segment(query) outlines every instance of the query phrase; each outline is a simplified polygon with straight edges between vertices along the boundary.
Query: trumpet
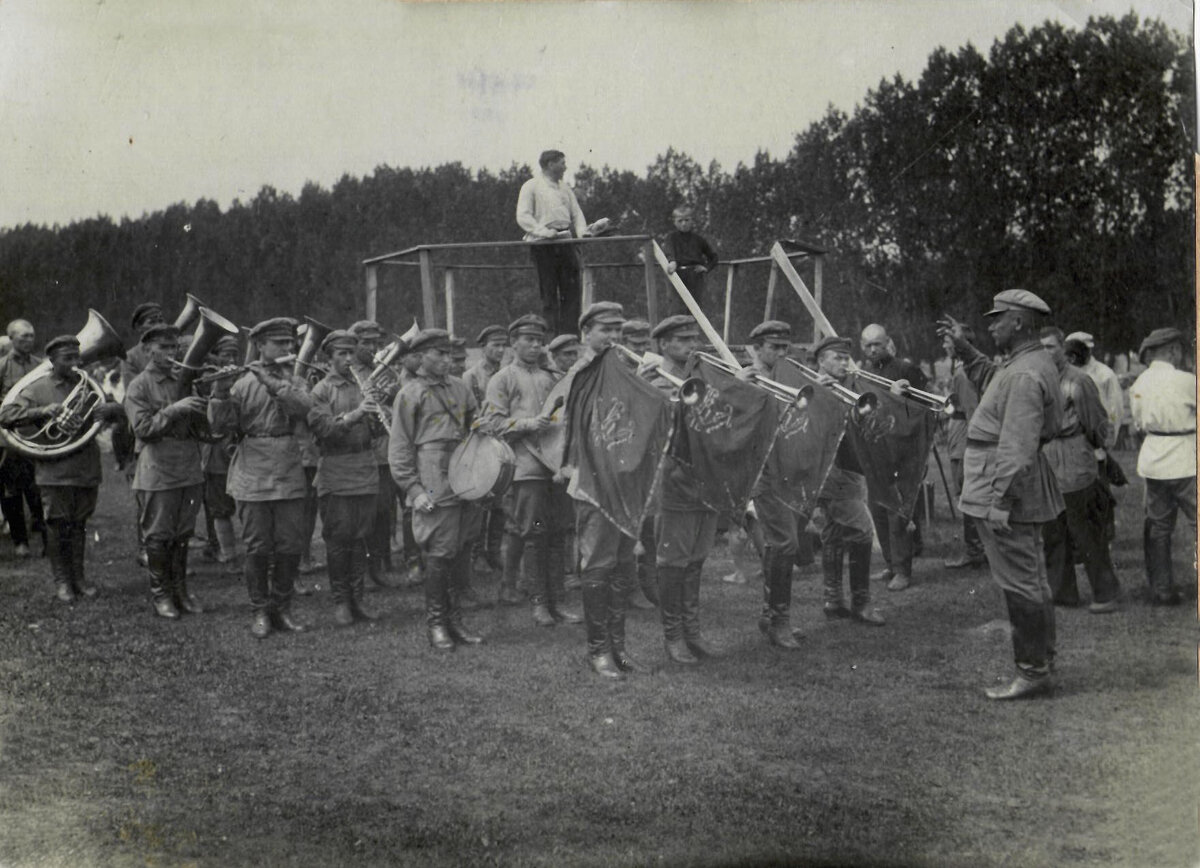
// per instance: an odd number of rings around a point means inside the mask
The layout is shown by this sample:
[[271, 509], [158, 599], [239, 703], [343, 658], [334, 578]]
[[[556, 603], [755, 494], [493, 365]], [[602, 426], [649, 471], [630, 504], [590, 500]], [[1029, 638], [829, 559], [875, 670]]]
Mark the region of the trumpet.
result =
[[[950, 416], [956, 412], [956, 407], [952, 396], [944, 396], [907, 386], [901, 387], [901, 393], [911, 398], [933, 412]], [[861, 368], [855, 368], [853, 373], [868, 381], [892, 390], [898, 382], [868, 371]]]
[[[790, 405], [794, 404], [801, 409], [806, 407], [814, 391], [814, 387], [810, 385], [799, 387], [791, 387], [771, 379], [757, 372], [753, 372], [749, 375], [752, 383], [768, 392], [781, 401]], [[710, 364], [734, 375], [739, 374], [739, 369], [722, 358], [707, 353], [699, 352], [698, 357]]]
[[684, 379], [671, 374], [660, 367], [665, 360], [662, 356], [649, 352], [639, 355], [623, 345], [619, 344], [613, 345], [638, 366], [640, 372], [654, 370], [668, 382], [679, 390], [679, 401], [688, 406], [696, 405], [703, 397], [708, 387], [703, 380], [695, 377]]
[[350, 370], [358, 386], [365, 397], [375, 401], [377, 406], [374, 415], [385, 432], [390, 436], [391, 430], [391, 419], [384, 406], [385, 399], [376, 384], [372, 382], [373, 374], [365, 378], [351, 365]]
[[[860, 394], [837, 382], [827, 384], [833, 394], [843, 402], [853, 407], [860, 416], [874, 411], [878, 405], [878, 399], [873, 393], [865, 392]], [[792, 358], [787, 358], [783, 360], [794, 366], [805, 376], [816, 381], [821, 376], [819, 371], [812, 369]]]

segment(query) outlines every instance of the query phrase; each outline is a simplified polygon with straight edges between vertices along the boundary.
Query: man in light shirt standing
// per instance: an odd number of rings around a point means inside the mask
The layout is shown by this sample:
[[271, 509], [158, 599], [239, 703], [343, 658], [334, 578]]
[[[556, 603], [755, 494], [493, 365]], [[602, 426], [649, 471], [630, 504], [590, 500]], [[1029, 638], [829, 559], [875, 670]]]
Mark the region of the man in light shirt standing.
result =
[[[516, 211], [516, 221], [525, 233], [524, 241], [541, 242], [584, 236], [587, 224], [573, 190], [563, 181], [566, 168], [565, 155], [559, 150], [546, 150], [539, 157], [540, 173], [523, 184], [519, 194]], [[580, 260], [575, 244], [535, 243], [530, 246], [531, 256], [537, 271], [544, 317], [553, 332], [574, 331], [580, 314], [581, 298]]]
[[1134, 426], [1146, 435], [1138, 457], [1137, 471], [1146, 481], [1144, 545], [1147, 576], [1155, 605], [1179, 605], [1182, 599], [1180, 589], [1173, 577], [1171, 542], [1177, 515], [1181, 512], [1190, 526], [1192, 539], [1196, 539], [1196, 376], [1180, 369], [1184, 356], [1184, 336], [1176, 327], [1155, 329], [1142, 343], [1138, 357], [1149, 366], [1130, 387], [1130, 408]]

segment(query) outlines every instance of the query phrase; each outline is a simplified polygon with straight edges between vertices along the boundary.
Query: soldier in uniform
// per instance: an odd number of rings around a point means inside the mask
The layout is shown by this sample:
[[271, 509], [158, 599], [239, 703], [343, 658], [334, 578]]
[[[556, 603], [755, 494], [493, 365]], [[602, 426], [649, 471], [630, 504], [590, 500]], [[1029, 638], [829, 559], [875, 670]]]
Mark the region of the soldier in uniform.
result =
[[559, 373], [564, 374], [573, 366], [579, 357], [580, 349], [580, 343], [578, 337], [572, 334], [562, 334], [550, 341], [547, 348], [554, 367]]
[[[919, 529], [915, 522], [872, 502], [870, 509], [887, 568], [875, 578], [886, 582], [889, 591], [900, 591], [909, 587], [912, 580], [912, 562], [919, 544]], [[893, 345], [884, 327], [877, 324], [870, 324], [863, 330], [860, 343], [865, 359], [863, 369], [917, 389], [927, 389], [927, 378], [918, 366], [909, 360], [895, 358]]]
[[494, 434], [506, 440], [513, 448], [517, 460], [509, 500], [509, 519], [515, 535], [521, 542], [526, 583], [530, 591], [533, 621], [539, 626], [551, 627], [560, 622], [580, 623], [583, 619], [563, 608], [565, 563], [560, 511], [555, 508], [555, 493], [550, 470], [530, 452], [526, 441], [551, 425], [543, 410], [557, 377], [541, 365], [546, 324], [541, 317], [529, 313], [515, 321], [507, 328], [515, 353], [514, 361], [499, 371], [489, 382], [484, 410], [484, 426]]
[[995, 295], [988, 330], [997, 349], [1006, 356], [997, 366], [963, 339], [960, 325], [947, 316], [941, 325], [942, 334], [950, 334], [971, 378], [982, 394], [969, 426], [960, 509], [976, 519], [993, 578], [1004, 593], [1009, 616], [1017, 675], [1009, 684], [985, 691], [990, 700], [1009, 700], [1046, 693], [1050, 688], [1055, 646], [1055, 613], [1041, 543], [1041, 526], [1064, 510], [1064, 501], [1042, 447], [1061, 430], [1063, 402], [1057, 369], [1038, 337], [1038, 320], [1050, 311], [1044, 301], [1029, 291], [1014, 288]]
[[206, 435], [205, 399], [194, 395], [181, 396], [182, 386], [173, 363], [179, 349], [180, 331], [173, 325], [161, 324], [150, 327], [141, 337], [149, 359], [144, 370], [133, 378], [126, 391], [125, 412], [137, 440], [138, 461], [132, 484], [140, 505], [141, 535], [145, 543], [151, 595], [157, 616], [177, 620], [181, 612], [200, 613], [203, 609], [186, 587], [188, 545], [205, 492], [201, 456], [201, 438]]
[[[476, 558], [482, 558], [492, 570], [502, 569], [502, 553], [508, 557], [507, 563], [512, 560], [515, 548], [515, 558], [519, 564], [521, 542], [515, 537], [510, 541], [505, 529], [505, 511], [500, 498], [488, 498], [481, 505], [484, 509], [483, 529], [473, 553]], [[484, 407], [487, 387], [492, 377], [500, 370], [504, 355], [509, 345], [507, 328], [499, 325], [488, 325], [477, 335], [476, 342], [482, 351], [482, 358], [466, 371], [462, 379], [471, 390], [479, 406]], [[516, 566], [510, 571], [503, 571], [501, 597], [505, 596], [505, 588], [514, 585]]]
[[[818, 504], [824, 512], [826, 520], [821, 532], [824, 587], [824, 613], [827, 618], [849, 618], [871, 626], [882, 626], [886, 622], [875, 610], [870, 608], [870, 564], [873, 532], [872, 519], [867, 503], [867, 485], [851, 441], [843, 437], [818, 498]], [[849, 338], [830, 336], [821, 341], [815, 351], [822, 382], [847, 385], [852, 346]], [[843, 603], [842, 573], [843, 555], [847, 555], [851, 605], [848, 610]]]
[[[126, 354], [120, 365], [120, 379], [126, 390], [136, 376], [142, 372], [148, 364], [150, 356], [149, 346], [144, 343], [144, 336], [149, 329], [167, 323], [161, 306], [154, 302], [146, 302], [138, 305], [134, 310], [131, 319], [131, 328], [138, 334], [139, 340]], [[119, 467], [126, 468], [127, 479], [131, 479], [136, 465], [136, 439], [126, 423], [118, 423], [113, 430], [114, 457]], [[143, 568], [147, 566], [145, 546], [142, 536], [141, 516], [142, 506], [140, 501], [136, 503], [135, 525], [138, 544], [137, 561]], [[135, 502], [140, 499], [140, 495], [135, 489]]]
[[[9, 448], [0, 469], [0, 510], [8, 524], [16, 556], [24, 559], [31, 555], [29, 544], [29, 529], [43, 535], [43, 553], [47, 552], [43, 507], [36, 482], [33, 461]], [[34, 328], [28, 321], [19, 319], [9, 323], [6, 331], [11, 343], [11, 350], [0, 362], [0, 398], [6, 396], [15, 383], [41, 363], [44, 359], [33, 352], [36, 338]], [[25, 510], [27, 504], [30, 515], [30, 524], [26, 525]]]
[[454, 336], [451, 336], [451, 342], [449, 375], [461, 379], [466, 372], [467, 350], [467, 344], [466, 339]]
[[[656, 608], [658, 593], [658, 578], [655, 560], [657, 548], [655, 535], [656, 519], [648, 515], [643, 525], [639, 540], [643, 554], [635, 556], [637, 581], [630, 589], [628, 605], [638, 609], [648, 610]], [[644, 355], [652, 346], [651, 328], [648, 322], [638, 319], [625, 321], [621, 331], [621, 344], [637, 355]]]
[[372, 445], [372, 419], [382, 411], [379, 405], [363, 395], [349, 371], [357, 346], [357, 337], [348, 331], [334, 329], [323, 341], [321, 348], [330, 361], [330, 371], [312, 390], [312, 407], [308, 415], [308, 424], [314, 435], [320, 452], [316, 481], [330, 583], [335, 605], [335, 621], [342, 626], [375, 618], [361, 606], [366, 568], [366, 536], [374, 515], [379, 487], [378, 469]]
[[410, 351], [420, 354], [421, 364], [418, 376], [400, 389], [394, 404], [388, 456], [392, 478], [406, 496], [406, 501], [413, 509], [413, 534], [425, 558], [425, 590], [427, 630], [430, 643], [436, 650], [451, 651], [459, 644], [480, 644], [483, 638], [470, 632], [462, 622], [461, 588], [469, 584], [463, 575], [471, 570], [469, 544], [480, 516], [473, 504], [461, 502], [450, 489], [447, 475], [449, 459], [456, 446], [465, 438], [478, 409], [473, 395], [462, 381], [448, 375], [450, 335], [442, 329], [426, 329], [413, 339]]
[[249, 333], [259, 352], [259, 360], [230, 387], [229, 379], [217, 380], [207, 409], [214, 433], [240, 437], [240, 444], [229, 469], [228, 491], [237, 502], [245, 549], [245, 576], [254, 618], [251, 631], [256, 638], [264, 639], [274, 630], [297, 632], [305, 629], [290, 617], [290, 608], [304, 545], [306, 480], [300, 450], [312, 401], [304, 381], [276, 361], [295, 351], [296, 321], [282, 316], [260, 322]]
[[[799, 533], [807, 524], [807, 518], [799, 516], [788, 507], [785, 501], [774, 489], [781, 481], [764, 472], [754, 490], [753, 501], [763, 533], [763, 606], [758, 626], [772, 645], [789, 650], [798, 650], [797, 633], [791, 628], [790, 612], [792, 573], [799, 544]], [[749, 336], [750, 345], [754, 350], [753, 371], [775, 380], [776, 365], [786, 357], [791, 345], [792, 332], [789, 323], [769, 319], [754, 327]]]
[[[388, 465], [388, 434], [381, 425], [373, 425], [373, 451], [378, 468], [379, 478], [375, 514], [366, 540], [368, 574], [375, 585], [382, 587], [392, 587], [391, 538], [396, 516], [396, 493], [392, 485]], [[385, 375], [382, 381], [371, 382], [371, 375], [375, 368], [374, 356], [382, 347], [386, 333], [376, 322], [364, 320], [353, 323], [349, 330], [358, 340], [355, 357], [351, 369], [351, 377], [382, 407], [389, 407], [400, 384]]]
[[[69, 604], [79, 595], [95, 597], [97, 589], [85, 576], [84, 559], [87, 521], [94, 512], [101, 478], [100, 450], [93, 438], [74, 451], [60, 457], [35, 460], [35, 480], [41, 492], [48, 532], [47, 548], [58, 599]], [[76, 337], [67, 335], [54, 338], [46, 344], [45, 353], [53, 365], [50, 375], [36, 380], [0, 408], [0, 426], [11, 428], [32, 424], [40, 426], [57, 415], [80, 379], [73, 370], [80, 365], [80, 343]], [[103, 401], [85, 421], [86, 426], [97, 420], [109, 422], [125, 416], [120, 404]]]
[[[203, 445], [202, 452], [202, 464], [205, 476], [205, 488], [204, 503], [206, 514], [210, 517], [217, 548], [217, 560], [229, 571], [235, 570], [237, 561], [236, 540], [233, 521], [236, 511], [236, 503], [227, 490], [231, 445], [229, 438], [221, 437]], [[219, 338], [214, 348], [215, 363], [220, 367], [230, 367], [237, 364], [240, 352], [239, 339], [230, 335]]]
[[[701, 503], [694, 479], [688, 469], [668, 455], [664, 468], [660, 514], [655, 518], [655, 528], [658, 593], [667, 656], [674, 662], [687, 665], [698, 663], [698, 658], [718, 657], [720, 653], [703, 637], [698, 616], [702, 567], [713, 545], [717, 529], [718, 514]], [[677, 378], [685, 378], [690, 355], [699, 347], [701, 332], [694, 318], [686, 315], [675, 315], [662, 320], [651, 333], [665, 359], [660, 370]], [[651, 378], [652, 383], [673, 396], [678, 390], [660, 374]]]
[[[947, 337], [943, 344], [951, 354], [951, 361], [954, 369], [949, 388], [950, 395], [953, 399], [953, 413], [946, 424], [946, 446], [950, 461], [955, 490], [961, 495], [963, 485], [963, 458], [966, 446], [966, 433], [970, 419], [979, 401], [978, 391], [967, 376], [961, 362], [954, 355], [954, 341]], [[962, 520], [964, 552], [961, 556], [943, 561], [946, 569], [961, 569], [986, 565], [986, 559], [974, 520], [964, 513]], [[963, 324], [963, 337], [969, 342], [974, 342], [974, 331], [969, 325]]]
[[[625, 650], [625, 614], [628, 595], [635, 580], [634, 541], [620, 532], [595, 506], [576, 497], [575, 512], [589, 662], [594, 672], [605, 678], [619, 679], [640, 667]], [[618, 341], [625, 320], [622, 306], [614, 302], [596, 302], [580, 316], [579, 324], [585, 348], [575, 367], [586, 365], [598, 354]], [[574, 479], [567, 492], [574, 496]], [[572, 455], [567, 455], [567, 467], [572, 464]]]

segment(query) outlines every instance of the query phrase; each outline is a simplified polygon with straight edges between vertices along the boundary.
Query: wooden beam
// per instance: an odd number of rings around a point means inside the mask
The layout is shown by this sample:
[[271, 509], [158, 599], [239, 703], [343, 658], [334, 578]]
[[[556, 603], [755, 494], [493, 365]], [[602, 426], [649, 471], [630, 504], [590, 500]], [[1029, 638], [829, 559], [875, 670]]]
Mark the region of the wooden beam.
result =
[[422, 327], [427, 329], [436, 327], [436, 300], [433, 282], [431, 255], [428, 250], [421, 250], [419, 256], [424, 316]]
[[735, 275], [738, 266], [731, 264], [728, 267], [724, 301], [724, 319], [723, 323], [722, 336], [727, 345], [729, 341], [732, 297]]
[[778, 241], [772, 245], [771, 252], [778, 267], [795, 291], [814, 320], [815, 328], [820, 334], [814, 336], [814, 340], [818, 341], [824, 337], [836, 336], [836, 332], [783, 250]]
[[378, 275], [376, 266], [372, 265], [366, 267], [366, 274], [365, 319], [375, 321], [377, 312]]
[[768, 281], [766, 298], [763, 319], [764, 321], [772, 319], [775, 305], [775, 295], [778, 277], [778, 266], [776, 262], [772, 260]]
[[715, 329], [678, 274], [667, 272], [669, 261], [657, 241], [650, 241], [649, 245], [654, 257], [662, 271], [699, 325], [702, 331], [721, 357], [739, 369], [740, 363]]
[[818, 307], [823, 309], [823, 255], [814, 256], [813, 262], [814, 274], [814, 299]]
[[446, 268], [444, 274], [444, 296], [446, 316], [446, 330], [453, 335], [455, 327], [455, 312], [454, 303], [455, 281], [455, 272], [453, 268]]
[[654, 251], [651, 246], [656, 242], [648, 241], [642, 247], [644, 266], [645, 287], [647, 306], [647, 318], [652, 326], [658, 323], [657, 283]]
[[593, 303], [595, 294], [595, 274], [593, 266], [589, 265], [583, 265], [582, 273], [581, 311], [586, 309]]

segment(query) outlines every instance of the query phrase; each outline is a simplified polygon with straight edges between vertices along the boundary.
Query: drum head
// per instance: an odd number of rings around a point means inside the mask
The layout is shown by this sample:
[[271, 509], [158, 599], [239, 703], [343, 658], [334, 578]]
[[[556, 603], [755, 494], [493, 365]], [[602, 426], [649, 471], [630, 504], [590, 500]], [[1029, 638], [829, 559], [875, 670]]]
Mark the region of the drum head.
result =
[[463, 500], [472, 501], [503, 492], [511, 482], [515, 468], [515, 456], [510, 446], [497, 438], [475, 431], [452, 452], [448, 467], [448, 482], [455, 495]]

